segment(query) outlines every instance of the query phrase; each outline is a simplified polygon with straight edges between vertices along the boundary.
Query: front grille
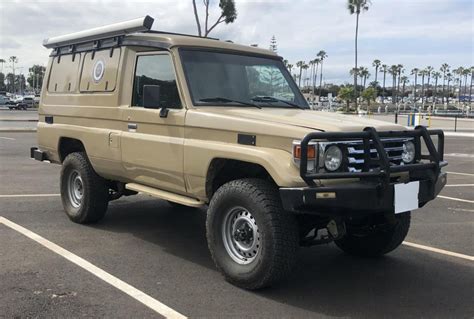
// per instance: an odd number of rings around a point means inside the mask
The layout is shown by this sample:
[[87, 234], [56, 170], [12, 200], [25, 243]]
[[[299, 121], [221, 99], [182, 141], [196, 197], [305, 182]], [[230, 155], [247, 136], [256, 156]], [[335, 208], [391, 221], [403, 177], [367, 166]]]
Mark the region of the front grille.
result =
[[[349, 172], [360, 172], [363, 170], [365, 161], [364, 150], [364, 146], [362, 141], [355, 141], [347, 143], [347, 155], [348, 159], [347, 166]], [[403, 165], [402, 156], [403, 150], [403, 146], [404, 142], [412, 139], [410, 138], [405, 138], [401, 139], [383, 139], [381, 140], [390, 163], [390, 165]], [[370, 143], [370, 155], [372, 160], [369, 167], [369, 172], [379, 168], [378, 160], [378, 154], [376, 149], [372, 141]]]

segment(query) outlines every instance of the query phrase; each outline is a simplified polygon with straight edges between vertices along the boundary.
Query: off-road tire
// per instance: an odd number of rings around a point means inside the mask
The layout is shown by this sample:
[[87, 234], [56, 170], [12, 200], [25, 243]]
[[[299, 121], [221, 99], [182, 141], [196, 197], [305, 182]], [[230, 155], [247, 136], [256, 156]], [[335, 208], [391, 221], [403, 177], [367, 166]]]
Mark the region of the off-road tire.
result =
[[394, 216], [394, 221], [388, 225], [368, 234], [364, 236], [351, 234], [350, 227], [348, 225], [346, 235], [342, 238], [335, 241], [335, 244], [346, 253], [356, 256], [369, 257], [375, 257], [383, 255], [392, 251], [402, 244], [403, 241], [408, 233], [410, 226], [411, 212], [404, 212]]
[[[84, 152], [75, 152], [68, 155], [62, 163], [60, 182], [61, 198], [64, 209], [69, 219], [76, 223], [83, 224], [97, 222], [103, 218], [107, 210], [109, 198], [109, 188], [105, 180], [96, 173], [93, 168]], [[69, 194], [69, 179], [73, 171], [79, 175], [82, 180], [83, 188], [83, 192], [82, 199], [79, 206], [75, 207]]]
[[[293, 215], [283, 210], [279, 196], [277, 187], [271, 183], [261, 179], [242, 179], [229, 182], [220, 187], [213, 196], [208, 209], [206, 225], [208, 246], [215, 264], [228, 282], [245, 289], [254, 290], [269, 286], [285, 278], [291, 271], [295, 263], [297, 250], [299, 246], [299, 241], [296, 221]], [[259, 252], [251, 263], [243, 265], [238, 263], [231, 258], [224, 245], [223, 226], [225, 213], [237, 206], [244, 208], [250, 212], [255, 219], [259, 229], [261, 247]]]

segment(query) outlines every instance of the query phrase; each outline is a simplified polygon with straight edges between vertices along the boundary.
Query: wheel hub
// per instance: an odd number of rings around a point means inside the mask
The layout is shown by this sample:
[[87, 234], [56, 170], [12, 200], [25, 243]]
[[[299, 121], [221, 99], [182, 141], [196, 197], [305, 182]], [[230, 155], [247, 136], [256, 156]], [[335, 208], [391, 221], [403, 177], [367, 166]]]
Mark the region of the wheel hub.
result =
[[82, 179], [80, 175], [77, 171], [72, 171], [70, 174], [68, 181], [68, 191], [70, 202], [73, 207], [77, 208], [81, 205], [84, 194], [84, 188]]
[[253, 261], [260, 251], [260, 233], [256, 221], [249, 211], [243, 208], [234, 208], [227, 212], [223, 222], [222, 233], [225, 248], [230, 257], [239, 264], [247, 264]]
[[253, 231], [250, 225], [246, 222], [244, 222], [239, 228], [235, 230], [234, 235], [234, 239], [237, 241], [248, 243], [253, 240]]

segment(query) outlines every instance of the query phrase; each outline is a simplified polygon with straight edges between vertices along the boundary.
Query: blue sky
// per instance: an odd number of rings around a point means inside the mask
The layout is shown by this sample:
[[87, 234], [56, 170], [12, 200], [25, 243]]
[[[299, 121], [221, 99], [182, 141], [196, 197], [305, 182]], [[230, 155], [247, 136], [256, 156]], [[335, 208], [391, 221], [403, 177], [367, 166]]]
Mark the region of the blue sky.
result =
[[[437, 68], [445, 62], [454, 67], [474, 65], [474, 6], [471, 0], [373, 0], [369, 11], [361, 14], [359, 40], [359, 65], [368, 66], [373, 76], [372, 61], [376, 58], [387, 64], [403, 64], [408, 70], [416, 66], [422, 68], [431, 65]], [[271, 35], [276, 35], [279, 53], [291, 62], [313, 59], [317, 51], [324, 49], [329, 56], [325, 62], [324, 82], [344, 83], [352, 81], [347, 71], [353, 66], [355, 17], [348, 14], [345, 0], [235, 0], [239, 16], [234, 24], [220, 26], [211, 35], [225, 40], [229, 39], [242, 44], [258, 43], [260, 47], [268, 48]], [[188, 33], [197, 33], [190, 0], [98, 1], [83, 0], [75, 1], [17, 1], [3, 0], [0, 4], [0, 57], [5, 59], [12, 55], [17, 55], [24, 73], [32, 63], [46, 64], [49, 51], [40, 46], [44, 38], [129, 19], [148, 14], [156, 18], [154, 29]], [[218, 13], [216, 4], [211, 12], [212, 20]]]

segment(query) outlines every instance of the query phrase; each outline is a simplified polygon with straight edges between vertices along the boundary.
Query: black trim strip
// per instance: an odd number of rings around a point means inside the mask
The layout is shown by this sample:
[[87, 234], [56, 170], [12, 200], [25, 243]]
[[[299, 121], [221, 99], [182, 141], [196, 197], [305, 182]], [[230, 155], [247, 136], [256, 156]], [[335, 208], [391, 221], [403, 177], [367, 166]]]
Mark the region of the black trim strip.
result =
[[157, 41], [139, 40], [134, 40], [125, 38], [122, 36], [120, 37], [115, 37], [107, 39], [77, 44], [76, 43], [71, 50], [71, 46], [67, 46], [56, 48], [51, 52], [50, 57], [60, 56], [64, 55], [73, 54], [81, 52], [94, 52], [98, 50], [105, 49], [111, 49], [124, 46], [136, 46], [153, 48], [165, 50], [170, 50], [171, 44], [164, 42]]

